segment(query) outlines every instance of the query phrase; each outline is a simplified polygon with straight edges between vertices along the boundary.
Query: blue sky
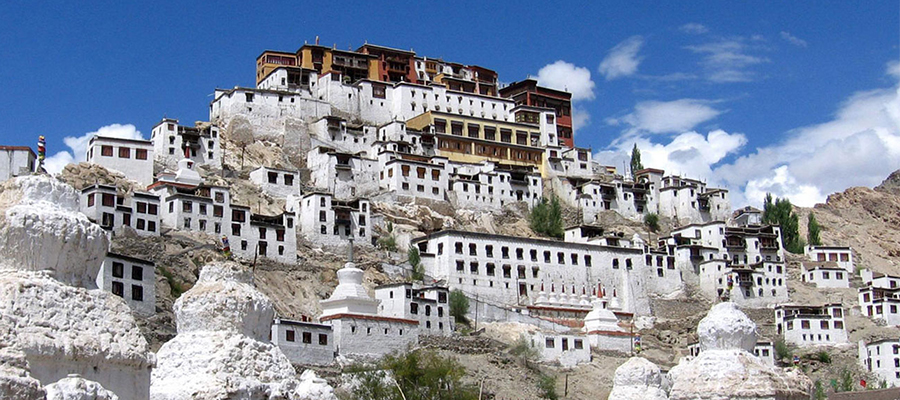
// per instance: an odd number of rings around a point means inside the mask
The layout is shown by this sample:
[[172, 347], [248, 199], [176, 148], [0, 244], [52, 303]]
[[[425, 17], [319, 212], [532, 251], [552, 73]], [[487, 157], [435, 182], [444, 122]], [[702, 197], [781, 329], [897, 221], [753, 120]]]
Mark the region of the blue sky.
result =
[[766, 190], [807, 206], [851, 185], [874, 186], [900, 165], [900, 101], [897, 97], [900, 51], [900, 5], [896, 2], [620, 2], [559, 3], [520, 1], [494, 5], [478, 2], [383, 4], [268, 2], [261, 6], [227, 1], [212, 3], [154, 2], [142, 5], [123, 2], [6, 2], [0, 6], [0, 88], [0, 144], [33, 145], [40, 133], [48, 137], [48, 152], [57, 161], [67, 161], [73, 148], [80, 149], [90, 132], [149, 137], [150, 128], [165, 115], [188, 123], [205, 119], [214, 88], [253, 85], [255, 57], [264, 49], [293, 50], [320, 35], [322, 44], [353, 49], [365, 42], [414, 49], [418, 54], [496, 69], [505, 83], [535, 75], [546, 85], [570, 89], [575, 95], [579, 122], [575, 143], [593, 149], [602, 163], [619, 166], [635, 142], [643, 149], [645, 165], [704, 179], [731, 189], [735, 208], [745, 202], [758, 203]]

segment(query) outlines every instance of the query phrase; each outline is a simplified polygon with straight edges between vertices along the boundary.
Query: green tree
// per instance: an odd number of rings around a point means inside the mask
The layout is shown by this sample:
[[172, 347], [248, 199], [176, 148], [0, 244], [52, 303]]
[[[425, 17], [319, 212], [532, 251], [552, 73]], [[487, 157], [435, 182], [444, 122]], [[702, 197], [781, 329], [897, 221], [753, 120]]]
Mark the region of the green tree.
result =
[[631, 160], [630, 165], [632, 178], [636, 180], [636, 172], [644, 169], [641, 160], [641, 154], [639, 148], [635, 142], [631, 155]]
[[807, 244], [817, 246], [822, 244], [820, 237], [820, 231], [821, 229], [813, 212], [809, 212], [808, 221]]
[[845, 392], [852, 391], [854, 387], [854, 378], [851, 371], [846, 368], [841, 370], [839, 377], [839, 383], [836, 391], [841, 392]]
[[814, 400], [826, 400], [827, 396], [826, 395], [824, 386], [821, 381], [817, 380], [815, 383], [814, 388], [814, 397], [813, 395]]
[[535, 232], [542, 235], [557, 238], [563, 238], [564, 234], [561, 205], [558, 198], [554, 197], [549, 201], [543, 197], [538, 204], [532, 208], [529, 218], [529, 224], [531, 229]]
[[797, 216], [789, 199], [776, 198], [773, 202], [773, 196], [767, 192], [764, 202], [762, 222], [765, 224], [773, 224], [781, 226], [782, 245], [788, 251], [797, 254], [802, 253], [805, 243], [799, 234], [799, 221]]
[[648, 229], [653, 232], [657, 232], [660, 228], [659, 223], [659, 218], [658, 214], [654, 213], [647, 213], [644, 218], [644, 222]]
[[465, 294], [457, 288], [450, 292], [449, 301], [450, 315], [455, 318], [458, 323], [468, 323], [468, 320], [466, 316], [469, 310], [469, 300]]
[[424, 280], [424, 269], [421, 263], [421, 259], [418, 248], [416, 246], [410, 245], [407, 252], [408, 261], [412, 269], [412, 273], [411, 276], [413, 280], [420, 281]]
[[388, 355], [379, 362], [374, 370], [364, 370], [353, 372], [358, 383], [351, 393], [352, 399], [369, 400], [474, 400], [478, 398], [478, 390], [474, 385], [462, 383], [462, 378], [466, 372], [465, 368], [453, 359], [443, 357], [433, 350], [420, 349], [400, 355]]

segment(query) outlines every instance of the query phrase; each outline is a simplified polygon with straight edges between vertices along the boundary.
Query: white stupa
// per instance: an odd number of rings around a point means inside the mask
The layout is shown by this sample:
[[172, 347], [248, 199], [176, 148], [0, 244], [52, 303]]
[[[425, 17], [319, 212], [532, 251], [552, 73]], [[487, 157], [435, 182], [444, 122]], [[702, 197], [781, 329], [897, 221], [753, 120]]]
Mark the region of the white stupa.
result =
[[[156, 361], [125, 303], [119, 296], [96, 289], [95, 279], [109, 244], [105, 231], [78, 211], [79, 194], [72, 187], [48, 176], [26, 176], [0, 183], [0, 264], [0, 358], [0, 398], [30, 398], [50, 385], [67, 378], [71, 374], [78, 374], [82, 382], [89, 382], [123, 398], [143, 400], [148, 398], [151, 369]], [[64, 381], [55, 387], [66, 386]]]
[[585, 316], [583, 329], [586, 333], [595, 332], [624, 332], [624, 329], [618, 325], [618, 319], [611, 309], [605, 308], [605, 300], [598, 299], [594, 301], [592, 310]]
[[667, 400], [668, 398], [665, 389], [667, 383], [664, 376], [657, 365], [641, 357], [632, 357], [617, 368], [615, 373], [614, 382], [614, 386], [608, 397], [608, 400]]
[[273, 307], [268, 298], [253, 287], [251, 272], [235, 262], [218, 262], [204, 266], [196, 285], [181, 296], [174, 304], [178, 334], [159, 349], [157, 368], [153, 370], [150, 394], [153, 400], [221, 399], [299, 399], [295, 391], [298, 385], [293, 368], [284, 354], [267, 340], [274, 313]]
[[322, 311], [320, 318], [341, 314], [376, 315], [378, 307], [378, 301], [372, 298], [362, 284], [363, 280], [364, 272], [356, 267], [352, 262], [347, 262], [343, 268], [337, 271], [339, 283], [328, 300], [320, 300]]

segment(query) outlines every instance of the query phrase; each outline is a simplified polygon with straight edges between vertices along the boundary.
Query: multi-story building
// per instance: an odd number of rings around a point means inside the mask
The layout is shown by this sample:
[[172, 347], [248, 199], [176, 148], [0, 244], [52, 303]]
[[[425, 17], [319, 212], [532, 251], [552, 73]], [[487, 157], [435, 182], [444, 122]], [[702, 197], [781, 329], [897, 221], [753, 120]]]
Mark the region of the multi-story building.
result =
[[866, 370], [876, 375], [892, 386], [900, 385], [900, 340], [888, 338], [867, 343], [861, 340], [858, 346], [859, 362]]
[[321, 146], [317, 146], [309, 151], [307, 155], [307, 167], [311, 170], [309, 186], [326, 191], [339, 198], [351, 198], [374, 195], [380, 190], [381, 181], [378, 177], [380, 172], [378, 160], [363, 155], [337, 151], [332, 148]]
[[886, 325], [893, 326], [900, 325], [900, 288], [897, 284], [900, 278], [881, 274], [875, 275], [870, 272], [863, 275], [864, 282], [868, 282], [867, 286], [863, 287], [858, 290], [858, 298], [862, 314], [871, 318], [882, 320]]
[[445, 230], [412, 240], [412, 244], [418, 247], [427, 277], [448, 282], [451, 289], [459, 289], [471, 297], [478, 296], [486, 301], [504, 304], [533, 305], [542, 287], [575, 287], [576, 292], [583, 292], [600, 286], [621, 305], [623, 311], [641, 315], [649, 314], [649, 296], [670, 294], [682, 288], [681, 276], [675, 269], [674, 257], [662, 255], [653, 266], [654, 256], [642, 248], [605, 246], [594, 244], [566, 242], [470, 232]]
[[706, 183], [699, 180], [680, 177], [676, 175], [664, 176], [663, 171], [656, 169], [646, 169], [634, 172], [638, 182], [643, 181], [653, 183], [658, 191], [658, 214], [662, 217], [672, 218], [680, 223], [688, 223], [718, 221], [726, 221], [732, 214], [727, 190], [707, 187]]
[[750, 206], [747, 206], [735, 211], [732, 215], [735, 225], [743, 227], [762, 225], [762, 217], [763, 211]]
[[130, 193], [124, 193], [120, 194], [115, 186], [96, 184], [82, 189], [80, 203], [81, 212], [87, 216], [89, 220], [98, 224], [102, 227], [115, 233], [120, 233], [124, 227], [132, 228], [136, 234], [143, 236], [158, 236], [160, 219], [159, 207], [160, 203], [158, 195], [151, 193], [137, 191]]
[[575, 147], [573, 134], [574, 130], [571, 113], [572, 112], [571, 93], [538, 86], [535, 79], [527, 79], [517, 82], [513, 82], [500, 90], [500, 96], [512, 99], [518, 105], [523, 105], [554, 109], [560, 145], [570, 148]]
[[299, 195], [300, 191], [300, 186], [299, 171], [282, 169], [267, 167], [261, 167], [249, 173], [250, 181], [258, 186], [264, 193], [277, 198], [286, 198], [291, 195]]
[[305, 195], [297, 201], [289, 200], [290, 210], [298, 210], [300, 231], [306, 239], [315, 244], [331, 247], [341, 247], [349, 245], [349, 239], [354, 239], [357, 245], [369, 246], [373, 244], [371, 212], [369, 201], [364, 199], [339, 200], [329, 193], [313, 192]]
[[780, 305], [775, 306], [775, 321], [778, 334], [783, 335], [785, 342], [802, 347], [821, 345], [832, 345], [848, 343], [848, 336], [844, 326], [844, 313], [841, 304], [833, 303], [820, 306]]
[[31, 174], [35, 168], [36, 155], [30, 147], [24, 146], [0, 146], [0, 182], [16, 177]]
[[665, 246], [675, 256], [680, 269], [698, 275], [701, 290], [708, 298], [728, 298], [741, 305], [764, 307], [786, 301], [788, 297], [783, 250], [780, 245], [781, 233], [779, 226], [729, 227], [722, 221], [701, 224], [692, 224], [673, 230], [671, 236], [661, 239], [661, 246]]
[[156, 161], [169, 168], [175, 168], [180, 160], [185, 159], [192, 161], [197, 166], [207, 165], [221, 169], [222, 161], [222, 149], [220, 144], [219, 127], [206, 122], [199, 122], [193, 127], [180, 125], [177, 119], [164, 118], [152, 128], [151, 139], [155, 153]]
[[843, 268], [839, 267], [837, 263], [833, 262], [801, 262], [801, 277], [802, 281], [814, 284], [819, 288], [849, 288], [849, 273]]
[[279, 215], [272, 216], [252, 214], [249, 207], [231, 203], [231, 192], [227, 187], [203, 184], [198, 173], [192, 170], [192, 161], [182, 160], [178, 171], [175, 175], [161, 174], [159, 180], [148, 188], [161, 199], [161, 223], [172, 229], [201, 232], [213, 235], [218, 239], [224, 236], [228, 237], [231, 249], [239, 257], [253, 259], [260, 256], [290, 264], [296, 262], [296, 217], [293, 211], [286, 211]]
[[315, 365], [319, 366], [330, 365], [335, 359], [335, 348], [332, 325], [316, 323], [309, 321], [298, 321], [281, 318], [275, 318], [272, 325], [270, 334], [272, 343], [278, 347], [293, 364], [300, 365]]
[[154, 167], [153, 162], [154, 150], [152, 141], [97, 136], [93, 136], [90, 140], [87, 148], [86, 157], [87, 162], [102, 166], [107, 169], [121, 172], [129, 179], [135, 181], [144, 186], [152, 184], [154, 176]]
[[449, 290], [445, 287], [434, 286], [420, 287], [411, 283], [397, 283], [379, 286], [375, 288], [375, 299], [379, 301], [378, 314], [384, 316], [419, 321], [419, 335], [433, 335], [444, 336], [448, 335], [453, 331], [448, 302], [449, 296]]
[[849, 273], [855, 273], [853, 254], [852, 248], [843, 246], [806, 246], [804, 249], [804, 253], [811, 261], [825, 262], [825, 261], [838, 263], [836, 264]]
[[421, 198], [439, 201], [445, 200], [448, 186], [447, 159], [442, 157], [426, 157], [387, 151], [379, 153], [379, 161], [380, 169], [378, 176], [381, 188], [396, 195], [411, 198]]
[[102, 264], [96, 280], [98, 288], [112, 293], [123, 298], [135, 313], [144, 316], [150, 316], [156, 313], [156, 301], [155, 286], [156, 280], [154, 263], [146, 260], [114, 253], [108, 253]]

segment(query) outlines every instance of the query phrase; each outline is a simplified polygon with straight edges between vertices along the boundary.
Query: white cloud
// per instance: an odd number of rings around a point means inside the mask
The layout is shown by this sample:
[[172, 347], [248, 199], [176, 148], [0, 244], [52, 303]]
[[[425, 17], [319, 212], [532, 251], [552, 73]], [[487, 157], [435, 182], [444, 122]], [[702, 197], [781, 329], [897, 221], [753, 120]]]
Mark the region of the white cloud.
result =
[[45, 168], [49, 173], [54, 174], [60, 172], [67, 164], [75, 162], [80, 162], [85, 160], [87, 148], [90, 140], [93, 136], [100, 136], [143, 140], [141, 133], [137, 130], [135, 126], [130, 124], [112, 124], [99, 128], [97, 131], [89, 132], [77, 137], [70, 136], [64, 137], [63, 142], [72, 150], [58, 152], [51, 156], [46, 158], [45, 163]]
[[633, 36], [618, 44], [610, 50], [599, 66], [599, 72], [603, 74], [607, 80], [610, 80], [635, 74], [642, 59], [637, 55], [644, 42], [643, 36]]
[[801, 47], [807, 47], [808, 45], [806, 41], [797, 37], [786, 31], [780, 31], [780, 35], [783, 39], [796, 46]]
[[[833, 119], [827, 122], [795, 129], [786, 133], [786, 139], [779, 143], [758, 149], [753, 153], [739, 158], [732, 164], [721, 167], [716, 173], [736, 189], [743, 188], [747, 200], [758, 205], [762, 200], [759, 191], [767, 190], [777, 196], [789, 197], [794, 204], [808, 207], [823, 201], [827, 195], [854, 186], [875, 186], [895, 170], [900, 169], [900, 91], [895, 87], [856, 93], [840, 105]], [[892, 73], [895, 67], [893, 63], [888, 66], [888, 73]]]
[[591, 117], [589, 112], [582, 107], [578, 106], [573, 106], [572, 111], [572, 118], [573, 130], [577, 132], [577, 130], [586, 126], [590, 124]]
[[707, 32], [710, 30], [705, 26], [698, 23], [687, 23], [678, 28], [679, 30], [685, 33], [692, 34], [702, 34]]
[[591, 73], [588, 68], [578, 67], [562, 60], [558, 60], [541, 68], [538, 72], [537, 79], [539, 85], [554, 89], [567, 91], [572, 93], [572, 101], [591, 100], [595, 98], [594, 92], [595, 84], [591, 77]]
[[609, 118], [605, 121], [611, 125], [628, 125], [630, 134], [649, 133], [653, 134], [670, 133], [681, 133], [692, 129], [699, 124], [714, 118], [723, 112], [710, 106], [711, 101], [692, 99], [680, 99], [666, 102], [654, 101], [646, 101], [638, 103], [632, 112], [620, 118]]
[[767, 58], [747, 54], [751, 49], [741, 37], [733, 39], [726, 39], [699, 45], [688, 46], [685, 48], [694, 53], [704, 55], [701, 64], [705, 71], [708, 80], [718, 83], [739, 82], [748, 82], [756, 79], [758, 74], [750, 68], [758, 64], [770, 62]]
[[711, 181], [715, 185], [723, 182], [717, 178], [713, 168], [728, 156], [737, 153], [747, 142], [746, 136], [739, 133], [729, 133], [722, 130], [712, 130], [706, 136], [694, 131], [681, 133], [675, 136], [667, 143], [652, 142], [651, 138], [642, 136], [630, 138], [626, 141], [620, 141], [611, 148], [597, 154], [597, 158], [602, 163], [615, 166], [619, 168], [630, 160], [630, 153], [635, 143], [641, 151], [642, 164], [647, 167], [657, 168], [665, 170], [667, 174], [674, 174]]

